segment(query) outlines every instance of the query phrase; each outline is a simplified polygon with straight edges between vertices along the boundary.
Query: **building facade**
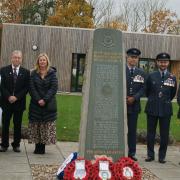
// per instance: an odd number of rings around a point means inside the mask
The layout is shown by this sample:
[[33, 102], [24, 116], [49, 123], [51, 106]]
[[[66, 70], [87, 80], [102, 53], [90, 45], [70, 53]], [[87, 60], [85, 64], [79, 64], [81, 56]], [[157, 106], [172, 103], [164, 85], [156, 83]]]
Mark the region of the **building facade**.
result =
[[[94, 29], [70, 28], [64, 27], [42, 26], [33, 25], [11, 24], [3, 24], [2, 38], [1, 47], [1, 58], [0, 65], [2, 66], [6, 65], [10, 63], [10, 55], [13, 50], [18, 49], [23, 52], [23, 66], [29, 69], [32, 69], [35, 63], [37, 57], [39, 53], [46, 52], [50, 58], [52, 65], [57, 68], [57, 74], [59, 82], [58, 90], [66, 92], [77, 92], [81, 91], [83, 82], [83, 75], [86, 62], [86, 58], [90, 44], [92, 40]], [[180, 36], [176, 35], [167, 35], [153, 34], [141, 33], [123, 32], [123, 39], [124, 49], [127, 50], [128, 48], [135, 47], [140, 49], [142, 53], [141, 58], [138, 65], [148, 73], [152, 71], [156, 68], [154, 60], [157, 54], [161, 52], [168, 52], [171, 56], [172, 62], [170, 67], [170, 71], [179, 79], [180, 75]]]

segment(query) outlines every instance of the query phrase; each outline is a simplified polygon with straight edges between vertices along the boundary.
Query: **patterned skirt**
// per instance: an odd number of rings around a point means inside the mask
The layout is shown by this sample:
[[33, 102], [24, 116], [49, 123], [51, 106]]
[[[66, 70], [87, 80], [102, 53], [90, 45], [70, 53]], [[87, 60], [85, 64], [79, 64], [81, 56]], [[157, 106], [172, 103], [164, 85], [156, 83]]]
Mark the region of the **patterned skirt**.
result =
[[51, 144], [55, 144], [56, 142], [56, 126], [55, 121], [51, 122], [44, 122], [46, 123], [39, 122], [35, 122], [29, 123], [29, 127], [28, 128], [29, 134], [28, 143], [36, 143], [34, 144], [40, 143], [48, 145]]

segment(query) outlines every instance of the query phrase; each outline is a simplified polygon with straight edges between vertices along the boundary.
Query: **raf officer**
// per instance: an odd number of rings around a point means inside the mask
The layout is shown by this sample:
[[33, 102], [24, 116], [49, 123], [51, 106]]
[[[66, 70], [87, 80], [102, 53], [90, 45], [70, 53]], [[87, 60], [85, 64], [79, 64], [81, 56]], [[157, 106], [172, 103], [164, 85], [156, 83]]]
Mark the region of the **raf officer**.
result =
[[154, 145], [155, 141], [156, 129], [158, 121], [159, 120], [160, 139], [159, 158], [159, 163], [163, 163], [167, 162], [165, 160], [168, 142], [169, 136], [170, 119], [172, 114], [172, 105], [171, 101], [174, 97], [176, 93], [177, 85], [175, 76], [170, 73], [167, 69], [170, 63], [170, 55], [167, 53], [161, 53], [157, 55], [156, 60], [158, 70], [149, 74], [146, 84], [146, 94], [148, 98], [147, 105], [146, 103], [145, 111], [147, 115], [147, 158], [145, 159], [146, 163], [154, 160]]
[[127, 55], [127, 61], [126, 74], [127, 94], [127, 100], [126, 98], [127, 104], [127, 115], [128, 135], [128, 156], [132, 159], [136, 161], [137, 161], [137, 158], [135, 157], [136, 151], [136, 136], [137, 124], [138, 114], [140, 111], [140, 97], [142, 97], [144, 93], [145, 85], [145, 74], [143, 70], [139, 68], [137, 68], [138, 60], [139, 62], [139, 57], [141, 53], [139, 49], [133, 48], [129, 49], [128, 49], [126, 53]]

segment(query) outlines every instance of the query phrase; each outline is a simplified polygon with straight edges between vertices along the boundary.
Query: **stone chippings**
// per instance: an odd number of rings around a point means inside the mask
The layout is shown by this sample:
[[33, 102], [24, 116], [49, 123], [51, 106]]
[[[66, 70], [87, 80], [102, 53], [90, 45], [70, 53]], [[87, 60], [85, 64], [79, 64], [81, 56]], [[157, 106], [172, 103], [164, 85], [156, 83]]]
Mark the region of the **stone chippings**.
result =
[[[36, 164], [32, 164], [31, 167], [32, 172], [33, 180], [56, 180], [56, 174], [59, 167], [59, 165], [44, 165]], [[142, 180], [159, 180], [158, 178], [147, 169], [146, 168], [142, 168], [143, 172], [143, 175]]]
[[32, 172], [33, 180], [55, 180], [56, 178], [56, 174], [59, 167], [59, 165], [48, 165], [32, 164], [31, 167]]

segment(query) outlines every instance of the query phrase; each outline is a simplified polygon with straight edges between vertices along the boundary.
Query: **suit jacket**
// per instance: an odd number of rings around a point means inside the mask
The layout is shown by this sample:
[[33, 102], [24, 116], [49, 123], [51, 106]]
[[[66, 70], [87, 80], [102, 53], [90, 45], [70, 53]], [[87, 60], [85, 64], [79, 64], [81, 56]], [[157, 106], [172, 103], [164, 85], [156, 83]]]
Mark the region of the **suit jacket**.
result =
[[1, 108], [2, 101], [1, 96], [2, 98], [1, 89], [1, 68], [0, 70], [0, 106]]
[[171, 116], [173, 112], [172, 109], [172, 105], [171, 101], [174, 97], [176, 93], [177, 86], [176, 77], [170, 73], [168, 71], [166, 74], [164, 78], [164, 81], [162, 81], [161, 75], [159, 71], [155, 71], [148, 76], [146, 84], [146, 95], [148, 98], [148, 100], [145, 108], [145, 112], [150, 115], [162, 117], [167, 116]]
[[179, 108], [177, 116], [180, 120], [180, 83], [179, 86], [177, 96], [177, 102], [179, 106]]
[[144, 95], [145, 87], [146, 76], [143, 70], [139, 68], [135, 67], [135, 69], [132, 77], [131, 78], [130, 72], [128, 67], [126, 67], [126, 80], [127, 92], [127, 96], [133, 96], [135, 98], [135, 102], [131, 105], [127, 105], [127, 113], [139, 113], [141, 109], [140, 102], [140, 98]]
[[[14, 110], [18, 110], [22, 111], [25, 110], [26, 100], [26, 95], [28, 91], [29, 87], [30, 71], [20, 66], [18, 75], [15, 86], [14, 84], [13, 75], [12, 65], [7, 65], [9, 66], [6, 66], [1, 69], [1, 84], [2, 102], [2, 109], [6, 111], [14, 109]], [[17, 101], [15, 103], [11, 104], [8, 100], [9, 96], [11, 96], [13, 95], [17, 97]]]

